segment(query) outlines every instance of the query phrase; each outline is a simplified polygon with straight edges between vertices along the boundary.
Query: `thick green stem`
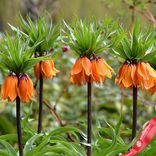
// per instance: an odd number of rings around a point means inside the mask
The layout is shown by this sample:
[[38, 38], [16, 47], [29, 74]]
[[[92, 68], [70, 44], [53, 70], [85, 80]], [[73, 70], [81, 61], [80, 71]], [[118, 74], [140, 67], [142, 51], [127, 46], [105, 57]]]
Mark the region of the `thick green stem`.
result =
[[[43, 107], [43, 78], [41, 72], [40, 73], [39, 88], [39, 109], [38, 124], [38, 132], [39, 134], [42, 130], [42, 121]], [[40, 63], [40, 69], [41, 67], [41, 61]]]
[[23, 152], [22, 137], [21, 125], [21, 121], [20, 106], [20, 99], [17, 95], [16, 102], [16, 120], [17, 130], [18, 142], [19, 152], [19, 156], [23, 156]]
[[92, 87], [91, 82], [88, 82], [88, 122], [87, 137], [87, 143], [91, 145], [89, 146], [87, 148], [87, 156], [91, 156], [92, 154], [92, 150], [91, 146], [92, 141], [91, 137], [92, 139]]
[[136, 135], [137, 121], [137, 87], [133, 86], [133, 119], [132, 132], [132, 138], [133, 140]]

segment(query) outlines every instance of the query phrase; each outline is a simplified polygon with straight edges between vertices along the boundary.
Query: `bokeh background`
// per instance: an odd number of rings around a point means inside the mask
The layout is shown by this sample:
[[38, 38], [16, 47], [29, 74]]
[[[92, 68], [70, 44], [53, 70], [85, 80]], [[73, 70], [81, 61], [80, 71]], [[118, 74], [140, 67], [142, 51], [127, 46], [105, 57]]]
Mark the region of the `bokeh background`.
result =
[[[118, 21], [121, 24], [128, 30], [136, 17], [144, 28], [149, 25], [154, 26], [156, 22], [154, 16], [156, 16], [156, 1], [148, 0], [74, 0], [0, 0], [0, 29], [1, 35], [6, 31], [10, 31], [8, 23], [18, 27], [18, 16], [20, 12], [25, 18], [28, 13], [34, 21], [41, 15], [47, 11], [55, 24], [61, 24], [63, 19], [69, 23], [78, 18], [87, 18], [96, 17], [98, 21], [107, 18], [111, 18]], [[56, 51], [54, 57], [56, 68], [60, 70], [59, 74], [51, 80], [46, 80], [44, 84], [44, 108], [43, 129], [49, 131], [59, 126], [68, 125], [72, 125], [84, 130], [86, 130], [87, 102], [87, 86], [76, 86], [71, 84], [69, 80], [69, 72], [75, 60], [76, 56], [71, 50], [63, 53], [61, 49], [62, 43]], [[124, 132], [125, 129], [131, 128], [132, 114], [132, 90], [121, 90], [114, 82], [115, 75], [113, 75], [112, 80], [106, 79], [104, 84], [101, 86], [94, 84], [93, 87], [93, 128], [100, 126], [105, 126], [105, 120], [114, 125], [119, 119], [121, 112], [124, 116], [122, 128]], [[138, 101], [138, 130], [151, 118], [156, 115], [155, 107], [156, 105], [156, 95], [150, 95], [139, 90]], [[0, 134], [6, 134], [16, 132], [15, 119], [15, 104], [0, 100]], [[22, 109], [23, 121], [22, 123], [24, 127], [36, 129], [37, 125], [38, 99], [36, 92], [31, 104], [23, 104]], [[114, 69], [117, 74], [121, 61], [113, 57], [107, 51], [102, 53], [107, 61]], [[0, 83], [2, 85], [3, 79], [7, 72], [2, 69], [0, 71]], [[33, 69], [29, 71], [35, 85], [36, 82], [33, 76]]]

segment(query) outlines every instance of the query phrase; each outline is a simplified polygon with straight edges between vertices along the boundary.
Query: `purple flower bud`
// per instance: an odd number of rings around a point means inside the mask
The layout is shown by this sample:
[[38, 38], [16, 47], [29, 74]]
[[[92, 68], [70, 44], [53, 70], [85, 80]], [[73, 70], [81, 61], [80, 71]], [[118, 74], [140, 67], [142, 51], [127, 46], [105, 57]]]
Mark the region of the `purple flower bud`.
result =
[[62, 51], [65, 52], [66, 52], [70, 49], [69, 46], [65, 45], [62, 47]]

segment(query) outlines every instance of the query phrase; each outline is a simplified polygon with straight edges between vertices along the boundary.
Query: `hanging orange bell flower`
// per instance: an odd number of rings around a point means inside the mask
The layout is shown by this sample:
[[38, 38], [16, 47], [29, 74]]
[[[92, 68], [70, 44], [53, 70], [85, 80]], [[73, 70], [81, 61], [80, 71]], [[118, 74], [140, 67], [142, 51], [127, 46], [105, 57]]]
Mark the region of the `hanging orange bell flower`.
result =
[[20, 98], [22, 102], [29, 102], [31, 99], [33, 94], [33, 90], [34, 90], [32, 81], [29, 77], [28, 75], [24, 74], [19, 77], [18, 90], [18, 95]]
[[96, 83], [100, 83], [100, 84], [104, 81], [105, 77], [111, 78], [112, 74], [113, 71], [114, 73], [114, 71], [107, 63], [103, 58], [97, 58], [95, 59], [94, 59], [91, 61], [92, 65], [92, 70], [91, 79], [92, 83], [94, 80]]
[[122, 88], [128, 88], [132, 86], [138, 87], [137, 86], [138, 83], [137, 80], [136, 74], [137, 70], [136, 72], [137, 66], [137, 64], [130, 64], [126, 62], [127, 63], [122, 64], [122, 65], [119, 70], [118, 74], [115, 79], [115, 83], [120, 84], [118, 85]]
[[3, 99], [7, 99], [12, 102], [16, 99], [17, 95], [17, 90], [18, 78], [14, 75], [11, 74], [7, 76], [2, 85], [2, 87], [1, 91], [2, 97]]
[[149, 90], [155, 86], [156, 78], [156, 71], [151, 67], [149, 63], [141, 62], [139, 64], [138, 62], [137, 69], [137, 76], [138, 82], [141, 86], [143, 91], [144, 90]]
[[125, 62], [121, 67], [120, 66], [119, 72], [115, 80], [116, 83], [120, 85], [121, 88], [128, 88], [133, 86], [137, 87], [141, 86], [143, 91], [145, 90], [149, 90], [155, 86], [156, 82], [156, 74], [155, 70], [151, 67], [149, 63], [141, 62], [133, 64]]
[[34, 74], [37, 80], [40, 78], [40, 70], [41, 72], [41, 73], [44, 79], [45, 78], [52, 78], [53, 76], [57, 76], [56, 75], [59, 71], [54, 67], [54, 63], [52, 59], [45, 61], [40, 62], [42, 63], [37, 63], [34, 68]]
[[89, 78], [91, 74], [91, 69], [92, 65], [90, 60], [86, 57], [81, 57], [83, 58], [78, 58], [72, 68], [70, 72], [70, 79], [72, 83], [79, 85], [85, 84], [85, 83], [89, 82]]

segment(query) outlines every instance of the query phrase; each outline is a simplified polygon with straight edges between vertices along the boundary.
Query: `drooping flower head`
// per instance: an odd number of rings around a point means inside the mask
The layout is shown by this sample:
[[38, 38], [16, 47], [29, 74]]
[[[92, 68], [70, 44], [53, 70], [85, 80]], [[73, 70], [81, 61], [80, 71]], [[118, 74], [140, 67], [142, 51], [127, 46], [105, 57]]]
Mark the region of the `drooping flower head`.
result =
[[[42, 74], [43, 78], [51, 78], [57, 74], [58, 72], [59, 71], [55, 69], [53, 60], [52, 59], [50, 55], [58, 45], [59, 28], [58, 26], [54, 26], [52, 22], [47, 22], [47, 19], [43, 18], [45, 17], [40, 17], [35, 21], [37, 22], [33, 22], [30, 17], [27, 17], [27, 20], [24, 20], [21, 15], [20, 18], [20, 22], [21, 28], [25, 31], [21, 34], [24, 34], [30, 38], [29, 45], [31, 47], [35, 45], [36, 45], [34, 51], [35, 57], [44, 56], [50, 56], [48, 61], [41, 60], [42, 62], [43, 63], [39, 63], [34, 66], [34, 74], [37, 80], [40, 76], [40, 70], [41, 72], [41, 76]], [[35, 44], [38, 43], [37, 45]]]
[[145, 33], [142, 33], [141, 30], [140, 26], [136, 23], [134, 26], [131, 34], [124, 37], [117, 46], [113, 49], [113, 53], [117, 56], [118, 56], [124, 59], [124, 63], [122, 64], [116, 77], [115, 82], [122, 88], [129, 88], [133, 86], [142, 88], [142, 90], [148, 90], [154, 86], [155, 84], [156, 77], [156, 73], [154, 69], [152, 68], [148, 62], [155, 54], [154, 47], [154, 37], [153, 33], [149, 30]]
[[72, 68], [70, 72], [70, 79], [72, 83], [79, 85], [86, 84], [84, 83], [89, 82], [89, 78], [91, 74], [91, 70], [92, 66], [91, 61], [86, 57], [81, 57], [83, 58], [78, 58]]
[[44, 79], [45, 78], [52, 78], [53, 76], [57, 76], [56, 75], [59, 71], [54, 67], [54, 63], [52, 59], [51, 59], [37, 63], [34, 67], [34, 74], [37, 80], [41, 79], [40, 78], [40, 71], [41, 73]]
[[33, 94], [33, 90], [34, 90], [32, 81], [28, 75], [26, 74], [21, 74], [19, 77], [18, 85], [17, 92], [18, 90], [18, 95], [20, 98], [22, 102], [29, 102], [31, 99]]
[[92, 67], [91, 81], [101, 84], [102, 84], [105, 78], [106, 77], [110, 78], [112, 77], [112, 73], [114, 73], [114, 71], [107, 63], [103, 58], [99, 57], [100, 58], [96, 58], [92, 60], [91, 59]]
[[[2, 97], [3, 99], [7, 99], [12, 102], [16, 99], [17, 96], [19, 96], [22, 102], [29, 102], [32, 96], [33, 92], [33, 87], [32, 82], [28, 75], [24, 74], [25, 73], [34, 65], [42, 59], [44, 59], [43, 57], [33, 58], [32, 58], [34, 47], [29, 47], [28, 43], [28, 39], [21, 38], [21, 36], [18, 32], [16, 35], [17, 36], [12, 37], [7, 34], [6, 35], [0, 45], [0, 65], [2, 68], [7, 70], [10, 71], [9, 74], [4, 80], [1, 91]], [[21, 85], [21, 77], [23, 79], [23, 75], [26, 79], [27, 77], [27, 83], [24, 84], [23, 86], [23, 80]], [[22, 97], [23, 93], [26, 98], [26, 99]]]
[[108, 65], [104, 59], [98, 57], [98, 55], [108, 48], [109, 46], [108, 39], [114, 26], [111, 22], [111, 21], [101, 24], [96, 22], [88, 23], [85, 21], [80, 20], [75, 23], [74, 26], [70, 26], [66, 23], [64, 22], [66, 26], [67, 30], [64, 31], [65, 35], [63, 40], [65, 44], [70, 46], [71, 50], [73, 50], [78, 55], [78, 59], [77, 59], [70, 72], [70, 79], [72, 83], [80, 85], [84, 84], [88, 82], [95, 82], [101, 84], [104, 80], [105, 76], [110, 78], [113, 71], [113, 69]]
[[3, 83], [1, 91], [2, 97], [3, 99], [7, 99], [12, 102], [16, 99], [17, 95], [18, 78], [12, 73], [10, 73], [5, 79]]

